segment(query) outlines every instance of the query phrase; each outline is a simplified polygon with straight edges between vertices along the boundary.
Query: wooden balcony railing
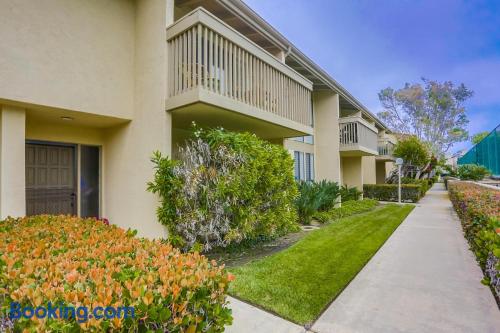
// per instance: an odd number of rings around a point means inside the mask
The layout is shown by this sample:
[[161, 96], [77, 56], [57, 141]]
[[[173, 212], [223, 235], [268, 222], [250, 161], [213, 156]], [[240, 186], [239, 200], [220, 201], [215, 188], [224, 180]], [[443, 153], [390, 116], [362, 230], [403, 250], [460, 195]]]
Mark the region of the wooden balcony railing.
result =
[[202, 8], [198, 8], [175, 23], [167, 29], [168, 55], [168, 93], [170, 97], [180, 96], [194, 89], [199, 89], [249, 106], [301, 124], [307, 126], [312, 126], [312, 104], [311, 97], [312, 83], [232, 28]]
[[376, 155], [377, 153], [377, 146], [378, 140], [377, 135], [378, 131], [375, 127], [360, 117], [347, 117], [345, 118], [340, 118], [339, 120], [340, 150], [347, 151], [351, 150], [355, 151], [357, 150]]
[[379, 138], [378, 143], [378, 154], [382, 156], [392, 156], [394, 148], [394, 144], [391, 142], [387, 140], [380, 140]]

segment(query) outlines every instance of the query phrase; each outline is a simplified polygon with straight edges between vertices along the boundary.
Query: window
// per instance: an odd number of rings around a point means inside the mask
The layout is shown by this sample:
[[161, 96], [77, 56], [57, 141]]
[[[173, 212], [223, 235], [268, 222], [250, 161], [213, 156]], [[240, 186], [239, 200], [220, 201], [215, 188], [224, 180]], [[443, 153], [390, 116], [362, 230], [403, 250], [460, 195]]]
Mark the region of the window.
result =
[[305, 156], [305, 180], [308, 181], [313, 181], [314, 179], [314, 155], [309, 153], [306, 153]]
[[294, 151], [294, 171], [295, 179], [297, 180], [314, 181], [314, 154], [306, 153], [298, 151]]

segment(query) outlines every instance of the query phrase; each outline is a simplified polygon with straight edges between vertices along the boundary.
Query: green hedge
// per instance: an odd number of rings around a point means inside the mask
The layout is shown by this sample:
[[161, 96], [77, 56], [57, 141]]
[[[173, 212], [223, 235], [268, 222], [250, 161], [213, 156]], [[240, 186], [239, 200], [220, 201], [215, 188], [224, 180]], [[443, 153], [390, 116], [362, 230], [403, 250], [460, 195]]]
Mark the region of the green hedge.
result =
[[369, 211], [375, 208], [378, 204], [377, 200], [369, 199], [363, 199], [365, 200], [356, 201], [352, 200], [352, 201], [343, 202], [339, 208], [334, 208], [324, 212], [320, 212], [316, 213], [313, 217], [318, 221], [323, 223], [341, 218], [350, 216], [356, 214]]
[[403, 177], [401, 180], [402, 185], [403, 184], [409, 184], [420, 185], [421, 187], [421, 197], [423, 197], [428, 190], [432, 187], [434, 183], [434, 179], [433, 178], [423, 179], [416, 179], [407, 177]]
[[458, 175], [461, 180], [477, 180], [475, 181], [481, 180], [485, 177], [490, 174], [489, 170], [483, 166], [482, 165], [468, 164], [458, 165], [457, 171]]
[[[370, 198], [375, 199], [381, 201], [398, 201], [398, 184], [365, 184], [363, 187], [364, 198]], [[404, 202], [418, 202], [425, 192], [423, 190], [421, 185], [413, 184], [401, 184], [401, 200]]]

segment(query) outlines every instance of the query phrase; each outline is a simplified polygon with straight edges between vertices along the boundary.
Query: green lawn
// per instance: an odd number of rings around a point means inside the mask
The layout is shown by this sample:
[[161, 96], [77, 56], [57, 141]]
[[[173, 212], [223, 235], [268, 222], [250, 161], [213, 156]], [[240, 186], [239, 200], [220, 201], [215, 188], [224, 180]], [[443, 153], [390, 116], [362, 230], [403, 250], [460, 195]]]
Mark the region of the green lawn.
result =
[[237, 267], [229, 269], [237, 276], [230, 286], [230, 294], [274, 312], [299, 324], [306, 324], [316, 319], [324, 308], [338, 295], [363, 267], [411, 211], [414, 206], [407, 205], [401, 206], [390, 204], [369, 212], [342, 219], [313, 232], [288, 249], [268, 257]]

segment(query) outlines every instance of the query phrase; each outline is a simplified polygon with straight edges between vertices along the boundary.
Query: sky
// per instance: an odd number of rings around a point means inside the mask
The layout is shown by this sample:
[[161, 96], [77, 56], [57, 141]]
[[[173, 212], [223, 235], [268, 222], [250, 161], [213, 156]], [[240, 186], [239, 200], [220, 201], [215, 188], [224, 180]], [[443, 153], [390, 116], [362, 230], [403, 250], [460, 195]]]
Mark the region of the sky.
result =
[[[468, 0], [250, 0], [243, 0], [253, 9], [350, 92], [370, 110], [375, 113], [381, 111], [377, 93], [385, 87], [402, 88], [406, 82], [413, 83], [419, 82], [422, 77], [439, 81], [451, 81], [457, 84], [462, 83], [474, 91], [474, 96], [465, 104], [469, 121], [468, 130], [470, 134], [493, 130], [500, 122], [500, 0], [480, 1]], [[450, 153], [471, 147], [471, 142], [462, 142], [451, 148]]]

